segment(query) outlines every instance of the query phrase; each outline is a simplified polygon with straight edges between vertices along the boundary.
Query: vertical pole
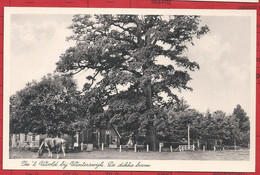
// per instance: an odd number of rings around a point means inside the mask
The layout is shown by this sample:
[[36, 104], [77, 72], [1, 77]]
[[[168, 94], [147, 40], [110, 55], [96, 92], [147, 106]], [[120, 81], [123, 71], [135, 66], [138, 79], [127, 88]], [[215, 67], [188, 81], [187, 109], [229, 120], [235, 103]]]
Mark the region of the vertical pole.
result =
[[78, 147], [79, 145], [79, 132], [77, 132], [77, 133], [76, 137], [77, 135], [76, 140]]
[[190, 149], [190, 124], [188, 124], [188, 149]]
[[236, 151], [236, 140], [234, 138], [234, 148]]
[[214, 146], [214, 151], [216, 151], [216, 146]]
[[102, 152], [104, 149], [104, 143], [102, 143]]
[[83, 145], [84, 141], [85, 133], [84, 131], [81, 132], [81, 136], [82, 140], [81, 138], [82, 142], [82, 151], [84, 149]]
[[161, 152], [161, 144], [159, 142], [159, 152]]
[[203, 151], [205, 151], [205, 145], [203, 145]]
[[121, 146], [120, 144], [119, 151], [120, 153], [121, 151]]
[[147, 152], [149, 152], [149, 145], [147, 143]]
[[193, 147], [192, 148], [194, 152], [195, 150], [195, 145], [193, 143]]
[[134, 146], [134, 152], [136, 152], [136, 143]]
[[83, 151], [84, 147], [83, 142], [81, 144], [81, 151]]
[[170, 146], [170, 150], [172, 153], [173, 149], [172, 151], [172, 146]]
[[99, 150], [100, 146], [100, 133], [101, 132], [97, 131], [97, 145], [98, 145], [97, 147]]

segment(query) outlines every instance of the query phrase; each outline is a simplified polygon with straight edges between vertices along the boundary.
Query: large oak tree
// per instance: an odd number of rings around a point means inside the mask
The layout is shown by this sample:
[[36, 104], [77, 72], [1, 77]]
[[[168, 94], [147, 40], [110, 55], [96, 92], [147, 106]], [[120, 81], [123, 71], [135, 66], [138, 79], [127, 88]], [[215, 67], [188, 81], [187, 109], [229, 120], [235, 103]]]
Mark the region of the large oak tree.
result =
[[[75, 74], [82, 71], [90, 70], [94, 74], [86, 76], [86, 82], [84, 89], [86, 93], [93, 93], [93, 89], [96, 95], [103, 105], [108, 107], [108, 113], [111, 121], [121, 123], [122, 125], [135, 132], [143, 131], [150, 136], [150, 144], [152, 148], [156, 148], [156, 131], [155, 126], [157, 113], [156, 106], [178, 102], [178, 98], [173, 90], [192, 89], [186, 84], [192, 79], [187, 71], [193, 71], [199, 68], [199, 64], [183, 55], [186, 50], [189, 43], [193, 44], [193, 38], [198, 38], [208, 32], [208, 26], [200, 26], [200, 20], [199, 16], [186, 16], [182, 15], [174, 16], [150, 15], [75, 15], [69, 28], [74, 32], [68, 39], [76, 41], [76, 45], [67, 49], [65, 53], [60, 56], [60, 60], [57, 64], [57, 71], [69, 74]], [[168, 97], [166, 101], [162, 94]]]

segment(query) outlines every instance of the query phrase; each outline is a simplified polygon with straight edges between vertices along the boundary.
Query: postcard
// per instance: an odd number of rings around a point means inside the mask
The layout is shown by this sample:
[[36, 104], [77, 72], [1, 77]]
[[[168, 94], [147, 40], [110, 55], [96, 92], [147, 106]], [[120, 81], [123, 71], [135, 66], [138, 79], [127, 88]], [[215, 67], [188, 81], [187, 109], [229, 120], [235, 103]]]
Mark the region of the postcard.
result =
[[6, 7], [4, 17], [4, 66], [3, 169], [26, 170], [92, 170], [137, 171], [179, 171], [220, 172], [255, 172], [256, 68], [256, 10], [218, 10], [150, 9], [38, 8]]

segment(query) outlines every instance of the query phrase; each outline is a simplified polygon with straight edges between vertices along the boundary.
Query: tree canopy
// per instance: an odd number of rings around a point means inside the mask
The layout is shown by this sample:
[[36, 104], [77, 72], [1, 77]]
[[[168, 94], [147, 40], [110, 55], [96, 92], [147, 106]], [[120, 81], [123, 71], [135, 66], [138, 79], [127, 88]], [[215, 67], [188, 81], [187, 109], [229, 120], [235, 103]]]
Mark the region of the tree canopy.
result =
[[[95, 82], [98, 75], [102, 75], [102, 80], [95, 85], [98, 87], [106, 88], [110, 95], [118, 92], [119, 85], [128, 87], [127, 90], [133, 89], [142, 92], [147, 96], [150, 94], [154, 100], [158, 102], [162, 101], [158, 94], [163, 91], [175, 100], [177, 97], [172, 92], [171, 88], [184, 89], [192, 89], [186, 85], [191, 78], [185, 69], [193, 70], [200, 68], [198, 63], [190, 61], [183, 53], [187, 47], [188, 42], [192, 42], [193, 37], [199, 37], [209, 31], [206, 26], [199, 28], [199, 16], [165, 16], [143, 15], [139, 16], [135, 15], [76, 15], [70, 28], [75, 33], [67, 39], [76, 40], [76, 46], [68, 49], [65, 53], [61, 55], [60, 60], [57, 64], [57, 70], [61, 72], [70, 73], [76, 73], [83, 70], [89, 69], [94, 70], [94, 74], [86, 77], [88, 81], [85, 85], [86, 90], [91, 88]], [[143, 89], [150, 83], [152, 94], [148, 92], [149, 88]], [[164, 61], [167, 65], [162, 64]]]
[[71, 78], [66, 76], [53, 75], [49, 74], [49, 75], [43, 77], [40, 82], [33, 81], [27, 84], [26, 87], [10, 97], [10, 123], [11, 133], [25, 133], [32, 132], [42, 134], [57, 135], [63, 133], [70, 133], [74, 131], [74, 129], [71, 124], [78, 119], [81, 114], [79, 108], [79, 93], [76, 89], [76, 85], [75, 81]]

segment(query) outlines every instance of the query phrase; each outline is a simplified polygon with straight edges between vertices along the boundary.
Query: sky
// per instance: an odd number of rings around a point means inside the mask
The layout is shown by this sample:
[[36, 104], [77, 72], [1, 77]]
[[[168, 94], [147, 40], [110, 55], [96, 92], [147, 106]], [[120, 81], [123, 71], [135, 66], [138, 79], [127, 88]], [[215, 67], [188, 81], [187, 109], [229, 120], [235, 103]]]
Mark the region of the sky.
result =
[[[192, 92], [188, 91], [182, 91], [179, 96], [184, 98], [190, 106], [202, 112], [206, 112], [209, 109], [212, 113], [216, 110], [222, 110], [228, 114], [232, 113], [237, 104], [240, 104], [245, 111], [249, 114], [250, 108], [250, 82], [254, 77], [250, 77], [250, 46], [251, 40], [250, 17], [241, 17], [201, 16], [201, 25], [207, 25], [210, 29], [210, 33], [194, 41], [195, 46], [189, 46], [186, 55], [192, 60], [198, 62], [201, 69], [190, 73], [193, 80], [187, 84], [194, 89]], [[55, 63], [59, 60], [59, 56], [68, 48], [75, 43], [66, 42], [66, 38], [72, 34], [68, 27], [71, 23], [72, 15], [46, 15], [13, 14], [11, 17], [11, 70], [10, 76], [11, 80], [10, 89], [11, 95], [17, 91], [23, 89], [27, 83], [33, 80], [39, 81], [43, 76], [53, 72], [55, 69]], [[77, 77], [79, 88], [83, 86], [84, 82], [82, 76]]]

